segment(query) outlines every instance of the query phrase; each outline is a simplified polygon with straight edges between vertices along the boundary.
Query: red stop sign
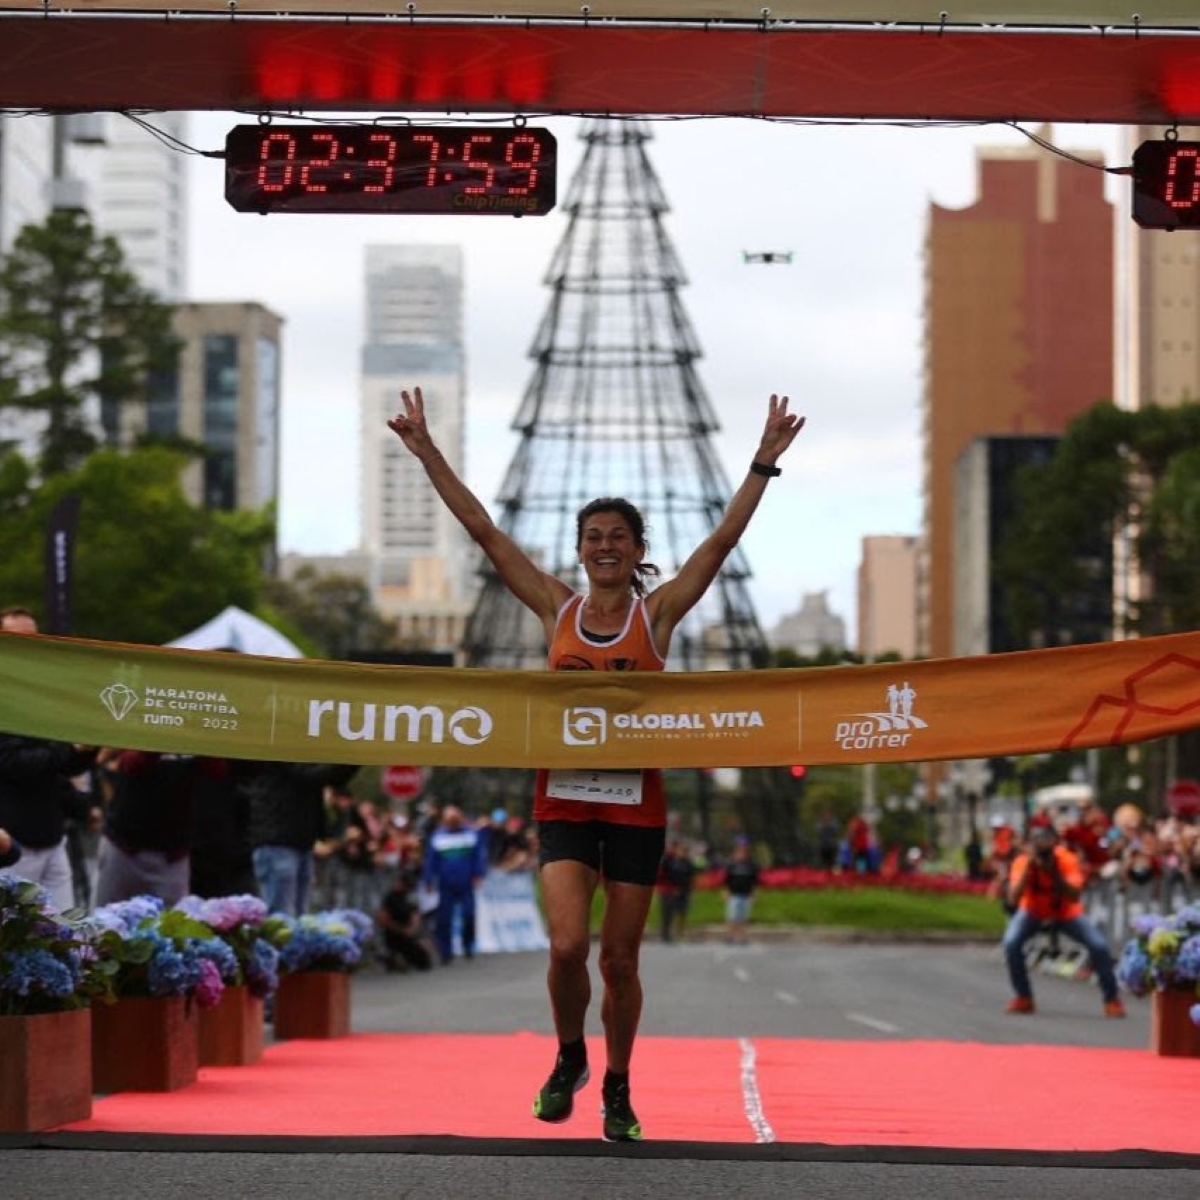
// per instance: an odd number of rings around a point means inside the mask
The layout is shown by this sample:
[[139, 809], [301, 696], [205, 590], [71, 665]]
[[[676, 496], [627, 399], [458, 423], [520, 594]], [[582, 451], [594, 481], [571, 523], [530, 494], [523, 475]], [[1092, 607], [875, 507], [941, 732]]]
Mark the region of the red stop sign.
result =
[[384, 768], [381, 779], [382, 790], [390, 798], [396, 800], [410, 800], [423, 792], [429, 774], [424, 767], [393, 765]]

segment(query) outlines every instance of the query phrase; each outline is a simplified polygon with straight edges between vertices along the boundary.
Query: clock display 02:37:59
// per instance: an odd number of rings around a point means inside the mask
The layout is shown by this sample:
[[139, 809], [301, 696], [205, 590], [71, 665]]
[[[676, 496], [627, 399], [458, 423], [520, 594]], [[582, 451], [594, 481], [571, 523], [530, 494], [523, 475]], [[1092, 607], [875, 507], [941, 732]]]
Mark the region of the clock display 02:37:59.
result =
[[556, 201], [556, 142], [549, 130], [526, 127], [331, 125], [266, 125], [235, 126], [227, 135], [225, 153], [225, 196], [232, 208], [242, 212], [469, 214], [524, 216], [549, 213]]

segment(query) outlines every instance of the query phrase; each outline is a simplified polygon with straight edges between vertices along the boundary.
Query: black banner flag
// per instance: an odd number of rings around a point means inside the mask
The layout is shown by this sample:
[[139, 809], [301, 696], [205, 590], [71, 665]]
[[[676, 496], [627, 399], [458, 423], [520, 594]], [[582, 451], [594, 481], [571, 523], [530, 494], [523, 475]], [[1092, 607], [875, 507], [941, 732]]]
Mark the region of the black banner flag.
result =
[[45, 613], [44, 632], [54, 635], [68, 635], [71, 630], [72, 573], [76, 527], [81, 501], [79, 495], [69, 495], [62, 498], [54, 508], [47, 522], [45, 568]]

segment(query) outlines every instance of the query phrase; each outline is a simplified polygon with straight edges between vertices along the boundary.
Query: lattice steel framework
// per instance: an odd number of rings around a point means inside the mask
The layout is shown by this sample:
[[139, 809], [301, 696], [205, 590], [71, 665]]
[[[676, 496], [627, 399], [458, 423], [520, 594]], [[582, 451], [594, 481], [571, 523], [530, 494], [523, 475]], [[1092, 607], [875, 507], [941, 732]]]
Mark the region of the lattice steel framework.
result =
[[[564, 201], [569, 223], [545, 277], [552, 294], [529, 354], [535, 365], [513, 425], [521, 440], [501, 486], [499, 524], [552, 573], [583, 587], [575, 546], [575, 513], [596, 496], [624, 496], [636, 504], [647, 518], [649, 555], [669, 579], [718, 521], [731, 492], [710, 440], [719, 425], [695, 368], [702, 352], [679, 295], [687, 280], [663, 223], [668, 204], [645, 147], [652, 135], [644, 122], [595, 120], [584, 128], [585, 154]], [[741, 549], [735, 549], [706, 597], [675, 633], [670, 666], [686, 670], [742, 668], [765, 664], [768, 649], [746, 588], [750, 570]], [[482, 583], [463, 641], [468, 664], [505, 669], [544, 665], [544, 634], [528, 612], [508, 594], [486, 561], [481, 566]]]

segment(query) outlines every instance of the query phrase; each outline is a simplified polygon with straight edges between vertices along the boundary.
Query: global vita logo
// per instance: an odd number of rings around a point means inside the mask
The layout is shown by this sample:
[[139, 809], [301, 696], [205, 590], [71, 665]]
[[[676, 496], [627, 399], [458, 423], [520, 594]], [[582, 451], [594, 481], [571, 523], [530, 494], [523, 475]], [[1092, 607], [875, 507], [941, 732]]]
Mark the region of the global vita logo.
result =
[[582, 746], [596, 746], [605, 743], [607, 735], [607, 715], [604, 709], [592, 707], [575, 707], [564, 711], [563, 718], [563, 741], [565, 745]]
[[908, 745], [913, 731], [928, 728], [927, 723], [914, 712], [917, 693], [906, 681], [899, 685], [891, 683], [886, 690], [887, 710], [858, 713], [852, 719], [838, 722], [834, 738], [842, 750], [863, 750], [879, 748], [900, 748]]
[[139, 703], [139, 698], [136, 692], [125, 683], [114, 683], [104, 688], [99, 694], [99, 698], [115, 721], [121, 721]]

